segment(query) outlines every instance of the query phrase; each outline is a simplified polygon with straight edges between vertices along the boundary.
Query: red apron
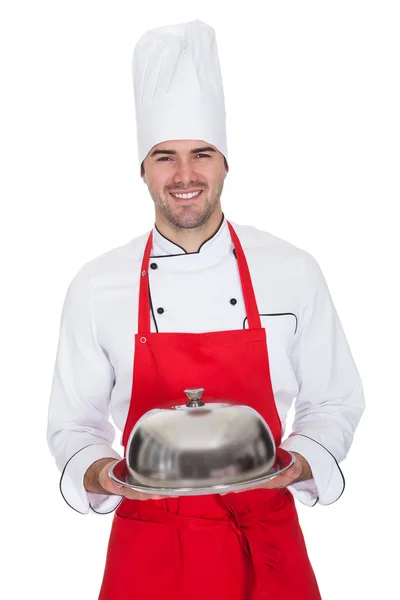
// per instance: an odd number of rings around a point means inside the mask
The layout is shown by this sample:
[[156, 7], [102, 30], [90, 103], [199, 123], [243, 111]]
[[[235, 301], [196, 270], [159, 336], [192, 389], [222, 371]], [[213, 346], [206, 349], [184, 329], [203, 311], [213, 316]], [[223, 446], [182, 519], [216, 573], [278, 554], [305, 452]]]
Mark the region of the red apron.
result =
[[[294, 600], [320, 600], [318, 586], [307, 553], [292, 494], [286, 489], [271, 490], [256, 489], [233, 494], [170, 498], [143, 501], [123, 499], [115, 513], [108, 547], [105, 570], [99, 600]], [[130, 431], [143, 414], [165, 402], [180, 399], [185, 403], [183, 390], [200, 386], [205, 388], [204, 399], [213, 398], [233, 399], [257, 410], [269, 424], [277, 446], [281, 443], [282, 426], [276, 407], [271, 382], [265, 329], [262, 328], [247, 262], [239, 240], [232, 226], [228, 223], [236, 255], [249, 325], [249, 329], [223, 331], [196, 334], [186, 333], [151, 333], [148, 268], [152, 244], [152, 233], [148, 239], [143, 258], [139, 296], [138, 332], [135, 338], [135, 347], [132, 394], [122, 441], [125, 450]]]

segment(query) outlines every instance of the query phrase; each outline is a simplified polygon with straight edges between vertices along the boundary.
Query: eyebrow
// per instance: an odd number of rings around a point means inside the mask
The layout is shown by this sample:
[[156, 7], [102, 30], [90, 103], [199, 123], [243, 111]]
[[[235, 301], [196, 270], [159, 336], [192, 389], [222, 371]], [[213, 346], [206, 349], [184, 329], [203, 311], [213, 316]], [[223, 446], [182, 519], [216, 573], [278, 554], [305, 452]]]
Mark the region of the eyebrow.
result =
[[[178, 153], [174, 150], [162, 149], [155, 149], [150, 155], [151, 157], [160, 154], [176, 155]], [[195, 154], [205, 152], [216, 152], [216, 150], [209, 146], [193, 149], [190, 152]]]

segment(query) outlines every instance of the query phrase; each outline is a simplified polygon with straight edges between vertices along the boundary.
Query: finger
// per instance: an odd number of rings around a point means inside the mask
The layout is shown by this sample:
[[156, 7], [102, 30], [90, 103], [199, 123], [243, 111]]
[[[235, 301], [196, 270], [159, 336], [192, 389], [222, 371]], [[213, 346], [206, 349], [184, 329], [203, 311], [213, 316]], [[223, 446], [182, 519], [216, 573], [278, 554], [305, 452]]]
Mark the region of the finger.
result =
[[134, 500], [146, 501], [152, 499], [162, 499], [162, 496], [143, 493], [137, 491], [129, 488], [125, 488], [125, 492], [124, 496], [129, 499]]
[[141, 500], [145, 501], [150, 500], [161, 500], [165, 498], [163, 496], [151, 495], [145, 494], [141, 494]]
[[135, 492], [129, 488], [124, 486], [120, 486], [119, 489], [120, 490], [114, 493], [118, 493], [116, 494], [123, 496], [124, 498], [131, 499], [135, 499], [137, 496], [137, 492]]
[[129, 499], [135, 499], [143, 501], [150, 500], [159, 500], [164, 499], [168, 497], [175, 498], [180, 497], [177, 495], [171, 496], [157, 495], [149, 494], [137, 491], [131, 488], [124, 488], [125, 490], [124, 496]]
[[99, 476], [99, 482], [102, 488], [103, 488], [112, 494], [120, 495], [124, 495], [124, 490], [128, 489], [121, 484], [116, 483], [109, 475], [109, 471], [112, 466], [118, 462], [118, 459], [110, 462], [100, 471]]
[[277, 489], [286, 487], [292, 483], [293, 479], [293, 477], [288, 477], [284, 475], [279, 475], [261, 485], [260, 487], [264, 488], [265, 489]]
[[293, 466], [283, 473], [276, 475], [262, 485], [262, 487], [274, 488], [277, 487], [283, 487], [289, 485], [293, 481], [298, 478], [299, 474], [298, 468], [293, 465]]
[[106, 479], [101, 482], [102, 487], [110, 493], [114, 495], [117, 495], [124, 496], [128, 493], [128, 488], [122, 485], [118, 484], [112, 480], [110, 479]]

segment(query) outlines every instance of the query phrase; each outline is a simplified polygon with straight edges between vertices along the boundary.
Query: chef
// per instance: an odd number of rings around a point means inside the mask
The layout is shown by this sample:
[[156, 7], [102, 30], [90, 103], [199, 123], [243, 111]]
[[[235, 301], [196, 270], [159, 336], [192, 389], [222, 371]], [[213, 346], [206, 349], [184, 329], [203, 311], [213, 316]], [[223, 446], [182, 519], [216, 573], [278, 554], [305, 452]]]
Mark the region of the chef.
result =
[[[155, 226], [149, 232], [84, 264], [68, 287], [62, 313], [60, 333], [49, 408], [48, 444], [61, 472], [60, 490], [67, 504], [79, 513], [114, 514], [99, 600], [191, 600], [320, 599], [320, 593], [298, 521], [294, 498], [309, 507], [337, 502], [346, 484], [339, 463], [346, 457], [365, 405], [362, 384], [321, 269], [312, 255], [271, 234], [252, 227], [231, 223], [222, 212], [221, 198], [228, 167], [224, 97], [214, 29], [198, 20], [148, 31], [137, 43], [134, 54], [134, 78], [139, 164], [155, 208]], [[184, 389], [201, 385], [210, 397], [235, 399], [256, 409], [268, 423], [277, 446], [292, 452], [296, 462], [287, 471], [259, 487], [237, 493], [187, 497], [147, 496], [113, 482], [107, 473], [112, 463], [122, 458], [112, 447], [115, 434], [109, 415], [122, 435], [124, 451], [131, 429], [142, 415], [165, 401], [182, 398]], [[294, 430], [283, 440], [288, 411], [295, 401]]]

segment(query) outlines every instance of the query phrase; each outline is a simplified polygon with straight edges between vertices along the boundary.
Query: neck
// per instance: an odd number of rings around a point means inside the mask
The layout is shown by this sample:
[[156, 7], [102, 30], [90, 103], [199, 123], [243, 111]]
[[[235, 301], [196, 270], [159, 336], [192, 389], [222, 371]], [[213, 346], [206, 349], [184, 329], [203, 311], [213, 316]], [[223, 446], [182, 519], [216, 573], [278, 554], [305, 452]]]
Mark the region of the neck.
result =
[[203, 243], [214, 235], [219, 228], [223, 219], [223, 213], [219, 206], [204, 224], [195, 228], [183, 228], [175, 226], [156, 212], [156, 227], [161, 234], [172, 242], [183, 248], [187, 253], [198, 252], [200, 247]]

